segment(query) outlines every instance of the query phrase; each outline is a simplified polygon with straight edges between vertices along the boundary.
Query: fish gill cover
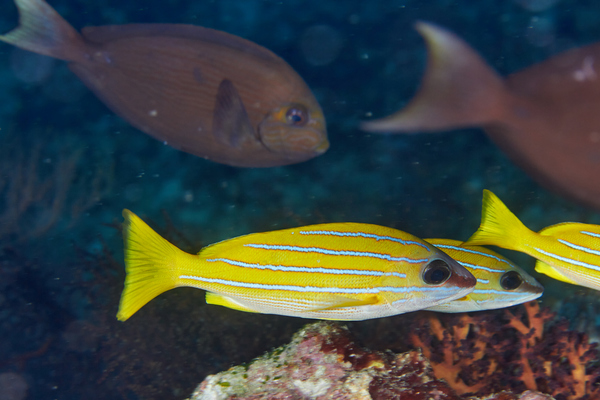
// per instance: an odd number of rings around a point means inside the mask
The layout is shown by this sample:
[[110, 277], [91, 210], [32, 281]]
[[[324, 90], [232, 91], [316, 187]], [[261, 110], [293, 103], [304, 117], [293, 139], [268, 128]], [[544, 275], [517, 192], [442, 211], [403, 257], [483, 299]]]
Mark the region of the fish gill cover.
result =
[[[205, 376], [251, 360], [272, 348], [287, 343], [304, 322], [300, 319], [243, 313], [205, 305], [202, 291], [187, 289], [164, 294], [125, 324], [114, 319], [124, 278], [120, 217], [123, 207], [133, 210], [180, 248], [195, 253], [205, 245], [240, 235], [319, 223], [348, 221], [379, 224], [409, 232], [417, 236], [466, 240], [479, 225], [482, 189], [489, 189], [503, 199], [527, 226], [536, 231], [563, 220], [599, 224], [598, 212], [545, 189], [529, 177], [486, 137], [482, 130], [473, 128], [444, 134], [412, 135], [371, 134], [359, 130], [359, 122], [392, 114], [407, 104], [418, 88], [426, 64], [426, 46], [413, 28], [416, 21], [430, 21], [457, 34], [503, 77], [566, 50], [600, 40], [600, 4], [574, 0], [454, 1], [263, 1], [255, 0], [143, 2], [113, 1], [78, 3], [68, 0], [56, 0], [49, 3], [78, 30], [86, 26], [135, 23], [177, 23], [192, 24], [224, 31], [257, 43], [281, 57], [299, 74], [314, 94], [326, 117], [330, 149], [318, 157], [292, 166], [261, 169], [242, 169], [214, 163], [176, 150], [141, 133], [107, 108], [71, 73], [65, 63], [0, 44], [0, 304], [0, 378], [10, 399], [184, 399]], [[598, 292], [557, 282], [533, 272], [534, 259], [500, 250], [546, 287], [543, 303], [569, 318], [571, 328], [587, 332], [594, 341], [599, 339]], [[393, 348], [412, 315], [348, 324], [352, 332], [375, 350]], [[6, 33], [17, 25], [18, 15], [12, 0], [0, 1], [0, 33]], [[584, 79], [593, 77], [594, 57], [581, 67]], [[590, 131], [590, 146], [595, 146], [598, 132]]]

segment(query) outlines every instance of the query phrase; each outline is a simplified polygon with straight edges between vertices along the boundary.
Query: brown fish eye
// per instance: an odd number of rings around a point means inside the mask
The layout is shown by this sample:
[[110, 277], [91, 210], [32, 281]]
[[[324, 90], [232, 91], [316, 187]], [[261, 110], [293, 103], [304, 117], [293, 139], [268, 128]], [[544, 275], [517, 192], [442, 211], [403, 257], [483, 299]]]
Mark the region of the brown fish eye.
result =
[[308, 121], [308, 112], [305, 107], [299, 105], [295, 105], [290, 107], [286, 113], [286, 122], [293, 126], [304, 126]]
[[506, 290], [513, 290], [518, 288], [522, 284], [523, 280], [521, 276], [518, 272], [514, 271], [509, 271], [502, 276], [500, 280], [501, 287]]
[[426, 284], [434, 285], [438, 285], [443, 283], [448, 280], [451, 275], [451, 270], [449, 265], [444, 261], [440, 259], [436, 259], [427, 265], [423, 273], [423, 279]]

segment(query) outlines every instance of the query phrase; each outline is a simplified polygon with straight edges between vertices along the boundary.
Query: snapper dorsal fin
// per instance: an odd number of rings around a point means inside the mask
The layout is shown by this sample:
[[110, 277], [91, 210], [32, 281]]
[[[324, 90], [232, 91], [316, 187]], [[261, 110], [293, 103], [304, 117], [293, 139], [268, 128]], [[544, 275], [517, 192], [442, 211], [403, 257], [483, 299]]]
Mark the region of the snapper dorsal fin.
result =
[[529, 241], [538, 234], [532, 231], [523, 224], [506, 206], [495, 194], [488, 190], [483, 190], [482, 215], [480, 227], [463, 245], [492, 245], [512, 250], [521, 251], [523, 247], [523, 243]]
[[387, 117], [377, 120], [362, 122], [361, 129], [374, 132], [408, 132], [446, 130], [489, 123], [500, 119], [506, 107], [509, 95], [501, 77], [463, 40], [451, 32], [433, 24], [419, 21], [415, 27], [425, 40], [428, 48], [427, 68], [419, 91], [405, 108]]

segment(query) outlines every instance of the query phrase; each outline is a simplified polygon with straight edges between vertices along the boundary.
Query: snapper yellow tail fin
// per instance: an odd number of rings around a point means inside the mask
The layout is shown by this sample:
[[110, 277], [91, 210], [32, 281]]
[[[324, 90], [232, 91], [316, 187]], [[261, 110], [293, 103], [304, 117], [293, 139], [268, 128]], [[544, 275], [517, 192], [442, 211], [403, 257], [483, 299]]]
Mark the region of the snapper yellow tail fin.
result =
[[125, 263], [126, 271], [125, 286], [121, 297], [117, 319], [124, 322], [143, 306], [151, 300], [162, 293], [178, 286], [177, 259], [186, 254], [158, 234], [136, 215], [125, 208], [123, 212], [124, 221], [123, 230], [125, 253]]
[[483, 190], [483, 196], [482, 217], [480, 227], [463, 245], [492, 245], [512, 250], [520, 250], [524, 238], [534, 233], [525, 226], [506, 206], [495, 194], [488, 190]]

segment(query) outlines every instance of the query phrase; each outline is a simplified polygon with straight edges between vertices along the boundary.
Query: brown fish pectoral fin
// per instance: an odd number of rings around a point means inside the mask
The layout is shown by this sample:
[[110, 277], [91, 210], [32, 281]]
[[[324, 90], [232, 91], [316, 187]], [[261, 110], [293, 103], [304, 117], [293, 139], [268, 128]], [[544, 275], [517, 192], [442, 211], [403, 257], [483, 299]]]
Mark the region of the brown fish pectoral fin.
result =
[[227, 79], [223, 79], [219, 85], [214, 107], [212, 124], [213, 134], [217, 141], [227, 146], [231, 146], [237, 148], [241, 147], [243, 142], [249, 140], [258, 141], [256, 131], [252, 125], [246, 109], [240, 96], [233, 83]]
[[377, 295], [370, 296], [364, 299], [355, 299], [342, 296], [337, 296], [333, 295], [326, 298], [322, 300], [325, 302], [329, 302], [331, 304], [321, 307], [305, 310], [309, 312], [318, 311], [331, 310], [335, 309], [353, 307], [358, 307], [379, 304], [380, 300]]

